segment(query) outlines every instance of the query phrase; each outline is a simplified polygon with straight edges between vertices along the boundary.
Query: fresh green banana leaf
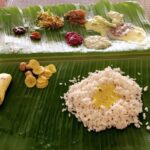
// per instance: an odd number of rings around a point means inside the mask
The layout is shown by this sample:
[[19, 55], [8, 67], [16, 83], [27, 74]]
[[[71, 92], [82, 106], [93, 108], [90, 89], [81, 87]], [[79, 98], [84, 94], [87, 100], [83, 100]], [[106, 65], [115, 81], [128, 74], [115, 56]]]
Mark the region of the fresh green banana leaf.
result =
[[[150, 131], [146, 130], [145, 123], [150, 120], [149, 113], [147, 113], [147, 119], [143, 121], [142, 114], [140, 116], [143, 125], [139, 130], [132, 125], [123, 130], [111, 129], [97, 133], [91, 132], [84, 128], [82, 123], [77, 121], [77, 120], [72, 114], [70, 118], [67, 112], [62, 112], [64, 100], [59, 98], [68, 90], [68, 86], [70, 85], [69, 80], [80, 75], [85, 77], [88, 76], [88, 72], [103, 69], [108, 66], [119, 67], [125, 72], [125, 74], [137, 79], [137, 82], [141, 87], [150, 86], [150, 51], [139, 51], [130, 53], [132, 52], [113, 53], [104, 53], [101, 55], [94, 53], [79, 54], [81, 53], [72, 54], [72, 53], [66, 55], [64, 54], [24, 54], [2, 55], [0, 62], [0, 72], [5, 72], [9, 73], [13, 76], [13, 80], [7, 92], [4, 103], [0, 108], [0, 149], [3, 150], [46, 150], [44, 149], [53, 150], [91, 150], [95, 149], [106, 150], [149, 150], [150, 144]], [[19, 71], [18, 66], [20, 61], [27, 61], [32, 58], [36, 58], [44, 65], [51, 63], [55, 64], [57, 68], [57, 73], [49, 80], [49, 84], [47, 88], [42, 90], [35, 88], [29, 89], [25, 86], [24, 81], [25, 77], [23, 73]], [[147, 106], [150, 110], [150, 100], [149, 90], [143, 93], [142, 99], [145, 107]], [[66, 85], [59, 85], [59, 83], [66, 83]], [[142, 74], [138, 76], [138, 72]]]
[[[86, 77], [88, 76], [88, 72], [92, 72], [96, 70], [103, 69], [108, 66], [119, 67], [125, 72], [125, 74], [137, 79], [137, 82], [141, 87], [150, 86], [150, 53], [149, 48], [145, 49], [140, 47], [135, 47], [129, 44], [127, 49], [115, 47], [113, 50], [106, 50], [110, 53], [103, 53], [106, 51], [97, 51], [91, 50], [89, 54], [84, 52], [88, 51], [82, 46], [77, 48], [71, 48], [64, 43], [64, 34], [68, 31], [76, 31], [85, 36], [95, 33], [88, 32], [82, 27], [75, 26], [65, 23], [65, 27], [57, 31], [45, 30], [41, 30], [43, 37], [41, 42], [37, 43], [31, 41], [29, 37], [29, 33], [22, 37], [15, 37], [12, 32], [12, 27], [19, 25], [24, 25], [29, 26], [31, 30], [34, 30], [36, 15], [40, 10], [50, 10], [54, 13], [61, 16], [70, 9], [81, 8], [87, 10], [89, 15], [99, 14], [106, 17], [105, 14], [110, 10], [116, 10], [124, 14], [126, 21], [142, 27], [146, 30], [147, 34], [149, 34], [150, 28], [149, 22], [144, 17], [143, 9], [136, 2], [125, 2], [116, 4], [112, 4], [107, 0], [103, 0], [98, 3], [90, 6], [84, 6], [69, 4], [65, 4], [50, 6], [34, 6], [22, 9], [13, 7], [13, 8], [0, 8], [0, 36], [1, 40], [0, 47], [0, 73], [2, 72], [11, 73], [13, 80], [6, 94], [5, 100], [3, 104], [0, 108], [0, 150], [83, 150], [149, 150], [150, 144], [150, 131], [146, 130], [145, 124], [148, 120], [150, 123], [149, 111], [147, 114], [147, 119], [144, 121], [141, 113], [140, 119], [143, 123], [143, 125], [139, 130], [132, 125], [123, 130], [112, 129], [96, 133], [92, 132], [88, 132], [81, 122], [78, 122], [74, 116], [69, 117], [67, 112], [62, 112], [64, 101], [60, 97], [68, 90], [69, 80], [80, 75]], [[18, 69], [20, 61], [27, 61], [32, 58], [38, 59], [42, 65], [53, 63], [57, 66], [57, 72], [49, 81], [48, 87], [42, 90], [36, 88], [30, 89], [27, 88], [24, 83], [25, 75]], [[143, 92], [142, 98], [144, 106], [150, 108], [150, 100], [149, 89], [147, 92]], [[68, 85], [59, 85], [59, 83], [65, 83]], [[137, 75], [139, 71], [142, 75]]]
[[[52, 52], [92, 52], [96, 51], [103, 52], [118, 51], [145, 50], [150, 49], [150, 37], [149, 33], [150, 29], [150, 25], [148, 21], [144, 16], [143, 8], [136, 2], [125, 2], [114, 4], [111, 3], [107, 0], [102, 0], [96, 4], [84, 6], [83, 5], [67, 4], [52, 5], [41, 7], [43, 6], [33, 6], [23, 9], [15, 7], [3, 8], [0, 9], [0, 32], [1, 36], [0, 53], [31, 53]], [[50, 11], [55, 14], [63, 17], [64, 13], [68, 12], [70, 10], [75, 9], [79, 8], [86, 9], [88, 18], [94, 15], [101, 15], [107, 18], [106, 13], [111, 10], [114, 10], [124, 14], [126, 22], [129, 22], [141, 27], [147, 32], [148, 41], [147, 44], [143, 44], [143, 45], [127, 43], [128, 42], [114, 41], [112, 46], [104, 50], [100, 50], [88, 49], [84, 46], [75, 47], [71, 47], [66, 44], [64, 38], [65, 33], [69, 31], [75, 31], [79, 33], [84, 37], [90, 35], [97, 34], [97, 33], [86, 31], [85, 27], [82, 26], [72, 25], [66, 22], [63, 28], [58, 30], [50, 30], [38, 29], [36, 25], [36, 19], [37, 13], [44, 10], [46, 11]], [[19, 37], [14, 36], [13, 31], [12, 33], [12, 28], [19, 25], [23, 25], [28, 27], [28, 32], [25, 36]], [[42, 40], [39, 42], [34, 42], [30, 40], [30, 32], [34, 30], [39, 30], [42, 34]]]

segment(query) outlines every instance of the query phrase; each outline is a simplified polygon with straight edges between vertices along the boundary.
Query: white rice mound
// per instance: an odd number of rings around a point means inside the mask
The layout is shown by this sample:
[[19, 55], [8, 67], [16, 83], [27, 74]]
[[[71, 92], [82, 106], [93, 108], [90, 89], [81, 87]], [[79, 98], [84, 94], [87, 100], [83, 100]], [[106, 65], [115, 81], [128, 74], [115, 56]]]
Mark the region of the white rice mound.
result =
[[[141, 123], [138, 118], [139, 113], [141, 113], [143, 105], [141, 100], [142, 90], [142, 89], [133, 79], [128, 76], [123, 76], [122, 73], [119, 68], [112, 69], [111, 67], [107, 67], [102, 71], [97, 71], [93, 73], [89, 73], [89, 76], [81, 81], [70, 86], [68, 92], [64, 94], [65, 104], [67, 106], [67, 110], [71, 113], [75, 115], [75, 116], [78, 120], [83, 122], [84, 127], [87, 127], [89, 131], [94, 131], [98, 132], [106, 129], [114, 127], [118, 129], [123, 129], [127, 127], [128, 125], [133, 124], [138, 128], [140, 127]], [[116, 88], [115, 90], [120, 94], [122, 98], [120, 99], [109, 108], [105, 108], [105, 106], [101, 106], [100, 108], [95, 107], [92, 100], [92, 95], [96, 88], [102, 84], [107, 82], [113, 82]]]

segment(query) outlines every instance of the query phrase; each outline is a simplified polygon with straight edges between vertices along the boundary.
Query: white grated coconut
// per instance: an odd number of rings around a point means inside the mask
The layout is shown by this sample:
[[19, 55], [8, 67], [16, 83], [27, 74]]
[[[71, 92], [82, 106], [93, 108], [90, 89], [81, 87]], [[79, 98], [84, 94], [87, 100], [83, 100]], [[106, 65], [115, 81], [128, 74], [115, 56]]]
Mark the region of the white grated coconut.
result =
[[[70, 86], [68, 92], [64, 94], [65, 104], [67, 106], [67, 110], [71, 113], [74, 114], [78, 121], [82, 121], [84, 126], [88, 128], [88, 131], [94, 131], [98, 132], [106, 129], [114, 127], [118, 129], [123, 129], [127, 127], [128, 125], [133, 124], [137, 127], [140, 127], [140, 122], [138, 118], [139, 113], [143, 112], [142, 111], [142, 107], [143, 105], [141, 99], [142, 89], [133, 79], [128, 76], [123, 76], [122, 73], [119, 68], [115, 69], [110, 68], [112, 67], [108, 67], [103, 70], [104, 71], [99, 71], [92, 73], [90, 73], [88, 77], [82, 80], [81, 81]], [[99, 107], [101, 108], [96, 108], [94, 104], [93, 105], [92, 95], [96, 88], [105, 82], [113, 82], [115, 86], [115, 90], [123, 97], [120, 99], [109, 108], [108, 109], [104, 106]]]

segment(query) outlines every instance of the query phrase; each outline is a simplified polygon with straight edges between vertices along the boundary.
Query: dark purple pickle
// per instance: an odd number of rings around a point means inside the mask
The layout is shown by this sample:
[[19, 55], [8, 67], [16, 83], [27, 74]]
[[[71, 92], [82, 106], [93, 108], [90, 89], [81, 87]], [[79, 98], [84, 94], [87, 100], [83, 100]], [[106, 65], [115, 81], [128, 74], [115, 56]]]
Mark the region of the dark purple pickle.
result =
[[22, 26], [16, 26], [18, 27], [14, 27], [13, 30], [13, 31], [15, 35], [24, 35], [26, 32], [26, 28]]

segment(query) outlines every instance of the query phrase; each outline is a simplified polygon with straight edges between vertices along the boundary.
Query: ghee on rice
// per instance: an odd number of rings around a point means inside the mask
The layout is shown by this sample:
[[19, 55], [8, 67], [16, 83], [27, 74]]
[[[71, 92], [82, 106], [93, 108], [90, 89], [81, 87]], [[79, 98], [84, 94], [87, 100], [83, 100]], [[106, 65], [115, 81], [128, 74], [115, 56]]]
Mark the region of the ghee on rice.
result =
[[[134, 80], [128, 76], [123, 76], [121, 71], [120, 68], [111, 69], [113, 68], [109, 67], [108, 67], [101, 71], [97, 71], [93, 73], [90, 73], [88, 77], [70, 86], [68, 92], [64, 94], [65, 104], [67, 106], [67, 110], [71, 113], [75, 115], [75, 116], [78, 120], [79, 121], [83, 122], [84, 127], [87, 127], [89, 131], [94, 131], [98, 132], [106, 129], [114, 127], [118, 129], [123, 129], [127, 127], [128, 125], [133, 124], [138, 128], [140, 127], [141, 123], [138, 118], [139, 113], [143, 112], [142, 107], [143, 105], [141, 99], [142, 89]], [[116, 101], [108, 107], [105, 106], [105, 104], [98, 107], [97, 108], [93, 100], [93, 93], [98, 89], [96, 88], [106, 83], [108, 84], [110, 83], [115, 85], [115, 91], [121, 96], [119, 96], [117, 101]], [[111, 94], [110, 97], [111, 99]]]

